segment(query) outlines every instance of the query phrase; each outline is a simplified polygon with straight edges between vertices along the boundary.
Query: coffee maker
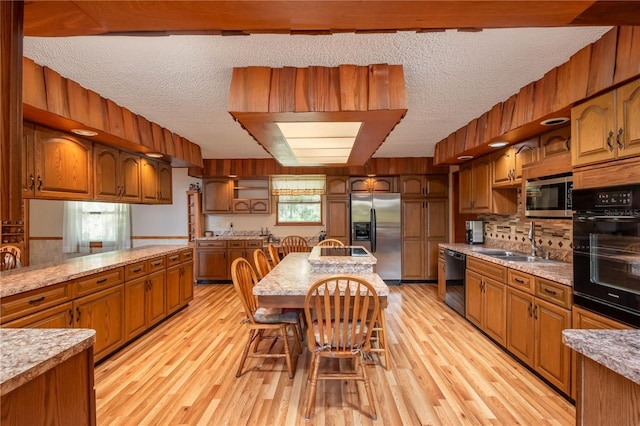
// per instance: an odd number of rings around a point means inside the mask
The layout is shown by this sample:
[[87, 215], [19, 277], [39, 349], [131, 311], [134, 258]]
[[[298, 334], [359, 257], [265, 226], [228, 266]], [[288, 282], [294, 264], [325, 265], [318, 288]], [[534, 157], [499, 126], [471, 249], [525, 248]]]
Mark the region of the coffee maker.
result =
[[482, 244], [484, 241], [484, 230], [483, 221], [475, 220], [473, 221], [466, 221], [465, 224], [466, 231], [465, 236], [465, 243], [470, 244]]

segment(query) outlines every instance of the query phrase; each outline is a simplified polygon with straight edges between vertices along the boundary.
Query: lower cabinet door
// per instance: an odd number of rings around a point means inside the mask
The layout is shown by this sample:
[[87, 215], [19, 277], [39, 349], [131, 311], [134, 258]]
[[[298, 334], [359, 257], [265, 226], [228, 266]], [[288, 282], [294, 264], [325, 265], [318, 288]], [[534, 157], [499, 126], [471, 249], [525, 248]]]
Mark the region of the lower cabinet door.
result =
[[146, 304], [147, 308], [147, 328], [157, 323], [166, 317], [166, 308], [165, 295], [166, 291], [165, 270], [151, 274], [147, 277], [148, 283]]
[[166, 297], [166, 311], [168, 315], [179, 309], [181, 305], [181, 279], [183, 274], [184, 266], [180, 264], [167, 268]]
[[483, 327], [482, 320], [483, 303], [482, 284], [482, 277], [478, 274], [472, 271], [467, 270], [466, 275], [465, 292], [466, 318], [472, 323], [481, 328]]
[[96, 340], [94, 346], [94, 360], [97, 361], [117, 349], [125, 342], [124, 327], [124, 317], [123, 313], [124, 305], [124, 285], [120, 284], [111, 288], [74, 300], [75, 328], [90, 328], [96, 330]]
[[485, 277], [483, 290], [485, 302], [484, 311], [484, 329], [487, 334], [503, 346], [505, 346], [506, 342], [506, 285], [495, 280]]
[[227, 270], [227, 249], [210, 249], [208, 250], [196, 249], [197, 265], [197, 280], [226, 280], [230, 275]]
[[146, 276], [125, 283], [124, 287], [125, 291], [124, 305], [125, 319], [125, 336], [127, 340], [131, 339], [144, 331], [147, 325], [146, 316], [145, 301], [148, 282]]
[[534, 346], [535, 342], [533, 310], [534, 304], [534, 299], [532, 295], [526, 293], [512, 288], [507, 288], [507, 332], [506, 347], [510, 352], [529, 365], [533, 367], [534, 363]]
[[570, 379], [571, 353], [570, 348], [562, 343], [562, 330], [570, 328], [571, 320], [571, 312], [567, 310], [536, 298], [536, 305], [534, 309], [536, 336], [535, 370], [550, 382], [569, 395], [571, 383]]
[[194, 288], [193, 265], [193, 261], [183, 263], [183, 267], [184, 269], [181, 282], [181, 305], [183, 306], [187, 304], [194, 298]]

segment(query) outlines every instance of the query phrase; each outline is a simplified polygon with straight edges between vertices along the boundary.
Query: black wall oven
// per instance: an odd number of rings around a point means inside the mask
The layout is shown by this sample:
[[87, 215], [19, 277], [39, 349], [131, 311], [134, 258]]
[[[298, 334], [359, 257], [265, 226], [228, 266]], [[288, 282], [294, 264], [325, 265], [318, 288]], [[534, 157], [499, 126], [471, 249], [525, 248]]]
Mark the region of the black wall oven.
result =
[[575, 304], [640, 328], [640, 184], [623, 186], [574, 190], [573, 195], [574, 211], [573, 227], [574, 300]]

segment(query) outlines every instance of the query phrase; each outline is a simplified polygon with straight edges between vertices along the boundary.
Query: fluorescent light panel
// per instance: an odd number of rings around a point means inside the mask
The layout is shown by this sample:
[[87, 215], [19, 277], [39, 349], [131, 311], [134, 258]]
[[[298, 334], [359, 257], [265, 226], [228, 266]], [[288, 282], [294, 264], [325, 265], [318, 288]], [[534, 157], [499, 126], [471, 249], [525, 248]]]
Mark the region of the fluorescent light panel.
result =
[[362, 123], [358, 122], [291, 122], [287, 123], [276, 123], [295, 156], [300, 164], [343, 163], [347, 162]]

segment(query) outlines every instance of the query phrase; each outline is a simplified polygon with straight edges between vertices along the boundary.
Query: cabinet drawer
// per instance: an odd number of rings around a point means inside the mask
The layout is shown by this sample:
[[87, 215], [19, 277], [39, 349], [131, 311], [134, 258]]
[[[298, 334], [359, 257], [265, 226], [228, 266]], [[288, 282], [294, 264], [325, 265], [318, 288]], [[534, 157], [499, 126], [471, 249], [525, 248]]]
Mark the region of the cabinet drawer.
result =
[[193, 251], [191, 248], [180, 253], [180, 260], [181, 262], [185, 262], [190, 260], [193, 259]]
[[72, 299], [73, 282], [66, 282], [11, 296], [0, 299], [0, 312], [1, 322], [4, 323], [45, 309], [65, 302]]
[[149, 273], [160, 271], [166, 268], [166, 260], [164, 256], [152, 259], [147, 261]]
[[148, 265], [146, 261], [141, 261], [143, 262], [138, 262], [124, 267], [124, 279], [128, 281], [145, 275], [148, 273]]
[[196, 247], [200, 248], [226, 248], [227, 246], [226, 241], [222, 240], [205, 240], [203, 241], [197, 241]]
[[263, 247], [263, 241], [261, 240], [249, 240], [245, 241], [245, 247], [248, 248], [254, 249]]
[[487, 261], [473, 257], [467, 255], [467, 268], [475, 271], [487, 277], [492, 278], [502, 283], [506, 282], [507, 278], [507, 268], [503, 266]]
[[123, 268], [118, 268], [96, 274], [91, 275], [77, 280], [76, 289], [76, 297], [87, 295], [96, 291], [108, 288], [112, 286], [123, 282]]
[[241, 240], [229, 240], [227, 246], [229, 248], [244, 248], [245, 246], [245, 241]]
[[528, 274], [510, 269], [508, 271], [508, 285], [528, 292], [533, 295], [535, 286], [534, 283], [534, 277]]
[[542, 278], [536, 277], [535, 280], [535, 295], [540, 298], [560, 306], [570, 309], [572, 302], [571, 296], [572, 294], [571, 287], [563, 285], [559, 283]]
[[181, 263], [181, 253], [174, 253], [170, 255], [165, 256], [167, 257], [167, 266], [172, 266]]

